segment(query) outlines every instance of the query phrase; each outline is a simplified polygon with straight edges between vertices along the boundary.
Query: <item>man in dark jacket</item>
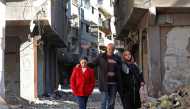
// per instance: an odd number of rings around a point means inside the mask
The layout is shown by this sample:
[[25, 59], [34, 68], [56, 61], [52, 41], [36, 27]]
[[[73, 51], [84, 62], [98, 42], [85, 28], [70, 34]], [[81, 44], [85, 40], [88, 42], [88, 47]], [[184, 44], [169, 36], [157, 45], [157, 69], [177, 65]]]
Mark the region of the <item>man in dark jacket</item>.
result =
[[97, 67], [98, 73], [98, 77], [99, 89], [101, 93], [102, 100], [101, 101], [101, 109], [114, 109], [116, 94], [121, 85], [121, 66], [121, 61], [119, 57], [119, 56], [114, 55], [115, 46], [111, 43], [110, 42], [107, 46], [107, 49], [105, 53], [99, 55], [93, 62]]

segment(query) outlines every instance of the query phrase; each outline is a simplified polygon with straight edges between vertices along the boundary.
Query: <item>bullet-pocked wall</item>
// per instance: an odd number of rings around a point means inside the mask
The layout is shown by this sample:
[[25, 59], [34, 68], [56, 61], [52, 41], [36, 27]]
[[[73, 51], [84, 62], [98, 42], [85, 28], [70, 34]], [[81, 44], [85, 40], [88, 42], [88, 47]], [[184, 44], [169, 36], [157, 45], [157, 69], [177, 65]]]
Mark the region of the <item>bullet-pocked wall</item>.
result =
[[166, 37], [164, 41], [166, 46], [164, 51], [163, 54], [163, 61], [165, 72], [163, 76], [163, 84], [164, 88], [168, 91], [171, 91], [182, 85], [185, 85], [190, 84], [190, 35], [189, 37], [190, 31], [190, 26], [187, 26], [183, 27], [177, 27], [171, 28], [171, 30], [166, 34], [162, 37]]
[[[165, 26], [161, 26], [160, 29], [161, 54], [161, 65], [162, 81], [163, 87], [165, 91], [170, 92], [177, 88], [178, 87], [184, 85], [189, 85], [190, 83], [190, 24], [188, 21], [188, 20], [190, 17], [188, 14], [167, 14], [165, 15], [161, 15], [160, 18], [162, 18], [162, 19], [167, 16], [169, 16], [168, 18], [172, 20], [170, 20], [172, 24], [172, 25]], [[163, 19], [158, 21], [162, 24], [163, 23]], [[183, 20], [181, 19], [182, 17], [183, 19]]]
[[[133, 3], [128, 0], [122, 1], [124, 0], [116, 0], [115, 5], [115, 9], [116, 25], [117, 35], [120, 36], [127, 37], [127, 29], [129, 33], [130, 32], [135, 30], [139, 30], [140, 36], [139, 45], [141, 46], [139, 50], [139, 57], [141, 57], [140, 64], [141, 64], [141, 68], [145, 69], [144, 72], [149, 72], [144, 75], [146, 81], [149, 89], [150, 95], [154, 96], [158, 96], [164, 92], [170, 92], [179, 86], [183, 85], [190, 84], [189, 80], [189, 64], [190, 66], [189, 59], [189, 29], [190, 23], [188, 19], [190, 19], [189, 11], [190, 1], [186, 0], [169, 0], [165, 1], [159, 0], [142, 0], [142, 8], [139, 4], [138, 0], [134, 0]], [[135, 16], [136, 19], [139, 18], [139, 20], [133, 23], [133, 14], [136, 14], [135, 9], [141, 14], [144, 15], [144, 10], [147, 14], [147, 19], [141, 16]], [[145, 38], [142, 34], [146, 33]], [[125, 11], [121, 10], [125, 7]], [[125, 15], [120, 13], [125, 12]], [[131, 24], [129, 25], [122, 25], [124, 24]], [[133, 9], [131, 12], [131, 8]]]

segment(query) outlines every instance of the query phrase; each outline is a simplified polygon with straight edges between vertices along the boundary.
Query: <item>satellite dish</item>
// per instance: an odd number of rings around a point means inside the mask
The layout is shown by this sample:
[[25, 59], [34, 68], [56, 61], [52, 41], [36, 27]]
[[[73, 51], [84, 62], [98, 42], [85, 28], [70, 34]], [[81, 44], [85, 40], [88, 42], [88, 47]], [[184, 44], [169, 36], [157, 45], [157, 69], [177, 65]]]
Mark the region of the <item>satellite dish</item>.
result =
[[48, 0], [33, 0], [32, 5], [35, 7], [41, 6], [43, 4]]

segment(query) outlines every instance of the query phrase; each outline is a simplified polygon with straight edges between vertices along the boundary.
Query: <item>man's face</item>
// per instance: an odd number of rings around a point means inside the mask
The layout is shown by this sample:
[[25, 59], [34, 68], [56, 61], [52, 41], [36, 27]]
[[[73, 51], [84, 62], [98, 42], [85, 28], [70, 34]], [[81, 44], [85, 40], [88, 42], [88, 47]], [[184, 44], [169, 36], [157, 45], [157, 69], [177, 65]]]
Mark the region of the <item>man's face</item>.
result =
[[113, 54], [115, 49], [113, 44], [108, 44], [107, 49], [107, 53], [111, 55], [112, 54]]
[[123, 58], [126, 60], [130, 61], [132, 57], [131, 53], [129, 51], [125, 51], [123, 54]]

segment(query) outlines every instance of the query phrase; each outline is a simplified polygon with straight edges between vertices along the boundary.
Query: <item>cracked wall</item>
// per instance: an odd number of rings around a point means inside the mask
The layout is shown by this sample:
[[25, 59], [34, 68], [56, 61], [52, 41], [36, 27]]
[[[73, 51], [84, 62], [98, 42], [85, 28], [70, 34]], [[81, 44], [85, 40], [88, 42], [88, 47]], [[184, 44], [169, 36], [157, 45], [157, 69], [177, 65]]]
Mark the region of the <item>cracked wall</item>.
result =
[[176, 88], [182, 85], [185, 85], [190, 84], [190, 28], [189, 26], [185, 26], [183, 27], [175, 27], [170, 30], [166, 35], [166, 47], [163, 59], [165, 70], [165, 72], [163, 76], [163, 85], [165, 90], [169, 92], [173, 91]]

